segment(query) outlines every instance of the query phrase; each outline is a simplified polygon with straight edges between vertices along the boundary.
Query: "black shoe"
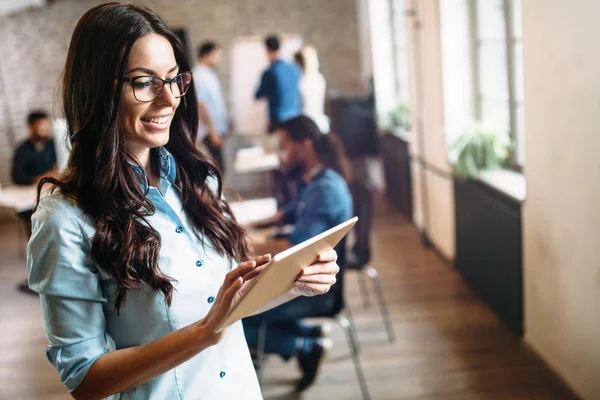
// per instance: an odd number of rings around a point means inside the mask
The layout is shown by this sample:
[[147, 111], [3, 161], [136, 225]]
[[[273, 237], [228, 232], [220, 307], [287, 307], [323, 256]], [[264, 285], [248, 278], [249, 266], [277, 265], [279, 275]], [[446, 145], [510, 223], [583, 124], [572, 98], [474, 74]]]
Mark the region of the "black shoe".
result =
[[320, 338], [315, 340], [313, 351], [309, 354], [304, 356], [298, 357], [298, 362], [303, 374], [296, 387], [297, 392], [302, 392], [312, 385], [316, 380], [320, 367], [322, 364], [332, 346], [332, 342], [331, 339], [325, 338]]

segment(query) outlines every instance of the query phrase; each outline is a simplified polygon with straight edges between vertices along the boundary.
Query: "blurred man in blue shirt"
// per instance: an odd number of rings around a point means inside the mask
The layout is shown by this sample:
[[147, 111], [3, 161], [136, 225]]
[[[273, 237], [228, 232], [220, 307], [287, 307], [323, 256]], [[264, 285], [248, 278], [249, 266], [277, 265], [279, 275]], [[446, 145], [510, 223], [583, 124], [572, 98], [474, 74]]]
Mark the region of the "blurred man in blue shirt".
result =
[[198, 51], [198, 63], [193, 71], [193, 78], [198, 98], [198, 103], [200, 120], [198, 136], [198, 140], [202, 140], [210, 152], [212, 157], [219, 165], [223, 173], [224, 171], [222, 152], [223, 140], [228, 131], [228, 125], [226, 105], [221, 85], [215, 70], [221, 59], [221, 49], [217, 43], [210, 41], [206, 41], [199, 46]]
[[297, 66], [280, 59], [280, 40], [276, 35], [272, 35], [266, 38], [265, 43], [268, 58], [271, 63], [270, 67], [263, 73], [260, 84], [255, 95], [256, 99], [267, 98], [269, 105], [269, 132], [273, 132], [280, 123], [300, 115], [301, 109], [299, 88], [300, 72]]
[[[275, 254], [325, 231], [351, 218], [353, 210], [352, 198], [346, 182], [349, 174], [349, 164], [341, 144], [333, 134], [323, 135], [315, 123], [304, 115], [282, 123], [278, 129], [281, 165], [288, 174], [299, 178], [298, 196], [279, 211], [276, 216], [254, 224], [258, 228], [281, 224], [291, 224], [295, 230], [286, 238], [272, 241], [256, 246], [255, 252]], [[340, 311], [342, 304], [342, 286], [345, 257], [345, 239], [335, 249], [338, 254], [338, 264], [342, 270], [338, 275], [337, 283], [333, 285], [328, 293], [315, 299], [299, 298], [269, 311], [243, 320], [247, 341], [251, 349], [258, 348], [258, 331], [263, 322], [269, 323], [266, 333], [266, 352], [280, 355], [285, 359], [297, 357], [303, 374], [295, 389], [302, 392], [315, 381], [319, 367], [332, 343], [323, 336], [322, 328], [308, 326], [300, 322], [301, 318], [330, 316]]]

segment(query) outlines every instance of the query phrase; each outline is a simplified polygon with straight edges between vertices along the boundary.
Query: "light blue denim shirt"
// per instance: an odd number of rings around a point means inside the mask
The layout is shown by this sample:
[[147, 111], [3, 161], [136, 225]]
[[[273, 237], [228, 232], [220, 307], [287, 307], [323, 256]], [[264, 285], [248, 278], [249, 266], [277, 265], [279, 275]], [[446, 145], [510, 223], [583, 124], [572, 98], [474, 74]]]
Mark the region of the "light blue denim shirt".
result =
[[[234, 262], [219, 255], [208, 241], [204, 243], [196, 237], [182, 207], [178, 190], [175, 186], [176, 170], [174, 159], [165, 149], [161, 149], [161, 192], [151, 186], [147, 194], [157, 211], [147, 219], [161, 237], [159, 265], [162, 272], [175, 280], [172, 304], [167, 306], [163, 295], [144, 286], [128, 293], [127, 301], [118, 314], [114, 310], [116, 294], [114, 285], [109, 277], [93, 260], [91, 254], [91, 243], [95, 230], [90, 220], [73, 202], [57, 193], [44, 197], [32, 218], [33, 232], [28, 247], [29, 286], [40, 294], [45, 331], [50, 344], [46, 350], [47, 357], [58, 371], [61, 380], [68, 390], [72, 391], [80, 384], [93, 362], [108, 351], [147, 344], [203, 318], [210, 309], [227, 272], [234, 266]], [[208, 348], [193, 358], [158, 377], [126, 392], [110, 397], [110, 399], [261, 399], [262, 395], [245, 340], [242, 325], [239, 321], [228, 328], [222, 341], [217, 345]], [[145, 175], [139, 167], [137, 170], [142, 182], [148, 182]], [[211, 187], [216, 187], [216, 181], [212, 179]]]

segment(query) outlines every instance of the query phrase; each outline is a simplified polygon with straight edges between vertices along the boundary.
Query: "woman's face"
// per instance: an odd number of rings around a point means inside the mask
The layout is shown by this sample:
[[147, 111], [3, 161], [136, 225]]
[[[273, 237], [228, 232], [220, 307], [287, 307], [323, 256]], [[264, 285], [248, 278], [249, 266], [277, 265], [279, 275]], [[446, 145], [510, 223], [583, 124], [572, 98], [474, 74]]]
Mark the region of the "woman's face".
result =
[[[167, 83], [161, 93], [153, 102], [140, 102], [134, 96], [132, 82], [124, 82], [121, 98], [120, 126], [124, 129], [127, 147], [137, 157], [152, 148], [163, 146], [169, 141], [169, 129], [176, 110], [181, 100], [174, 96]], [[137, 40], [132, 47], [125, 71], [125, 77], [130, 78], [141, 76], [154, 76], [164, 79], [174, 78], [179, 72], [172, 46], [166, 38], [157, 34], [149, 34]], [[172, 83], [174, 89], [176, 84]]]

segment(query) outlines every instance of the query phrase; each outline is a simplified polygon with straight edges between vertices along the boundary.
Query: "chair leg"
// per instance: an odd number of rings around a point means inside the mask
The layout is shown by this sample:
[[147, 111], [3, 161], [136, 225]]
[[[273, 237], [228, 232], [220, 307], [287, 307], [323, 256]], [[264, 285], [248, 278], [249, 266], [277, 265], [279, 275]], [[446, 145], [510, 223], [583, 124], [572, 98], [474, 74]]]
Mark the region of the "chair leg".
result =
[[344, 307], [345, 318], [343, 317], [348, 323], [349, 331], [352, 335], [352, 339], [354, 340], [354, 345], [352, 346], [356, 348], [356, 352], [359, 353], [361, 348], [355, 324], [353, 319], [353, 315], [349, 307]]
[[266, 355], [265, 356], [266, 340], [266, 334], [268, 326], [268, 322], [264, 321], [259, 325], [258, 336], [258, 340], [257, 357], [256, 364], [257, 376], [260, 383], [262, 383], [263, 368]]
[[353, 331], [353, 326], [349, 319], [342, 316], [338, 316], [337, 321], [343, 329], [346, 334], [349, 343], [351, 347], [352, 353], [351, 355], [361, 390], [362, 395], [364, 400], [369, 400], [371, 399], [363, 369], [360, 360], [358, 353], [358, 342], [355, 337]]
[[364, 278], [362, 271], [359, 271], [358, 278], [359, 290], [360, 288], [361, 296], [363, 301], [363, 305], [366, 309], [370, 307], [370, 301], [367, 287], [366, 282], [363, 278]]
[[378, 273], [376, 269], [371, 267], [367, 267], [367, 273], [373, 283], [378, 299], [384, 324], [386, 328], [389, 342], [393, 343], [396, 339], [388, 309], [386, 300], [385, 299], [382, 286], [378, 276]]

